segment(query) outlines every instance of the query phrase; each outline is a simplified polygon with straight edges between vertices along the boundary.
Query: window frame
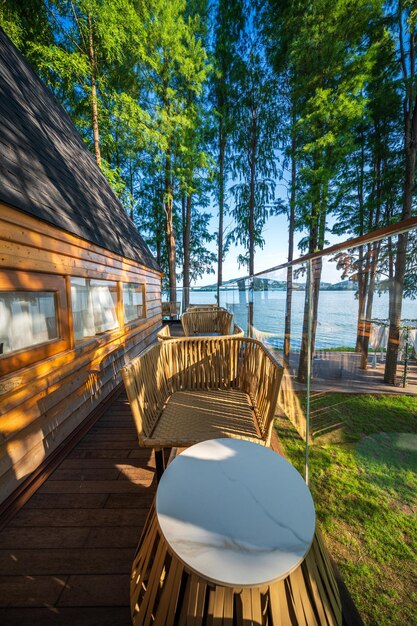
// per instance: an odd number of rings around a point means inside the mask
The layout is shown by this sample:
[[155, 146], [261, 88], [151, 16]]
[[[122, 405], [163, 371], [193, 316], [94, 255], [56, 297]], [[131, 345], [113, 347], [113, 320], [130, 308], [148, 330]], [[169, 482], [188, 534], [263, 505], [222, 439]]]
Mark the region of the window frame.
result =
[[66, 280], [64, 276], [22, 271], [2, 270], [0, 274], [0, 292], [26, 292], [30, 293], [45, 292], [53, 292], [55, 296], [58, 337], [49, 341], [20, 349], [11, 353], [0, 355], [0, 375], [6, 375], [65, 351], [70, 348], [70, 341]]
[[[123, 326], [129, 326], [139, 322], [139, 321], [147, 319], [146, 293], [145, 287], [145, 283], [134, 281], [122, 281], [121, 284], [120, 294], [121, 298], [120, 309], [123, 316]], [[137, 285], [141, 288], [142, 296], [142, 316], [126, 321], [125, 316], [123, 296], [123, 285]]]
[[[70, 304], [71, 326], [71, 339], [74, 348], [97, 339], [103, 336], [109, 335], [113, 333], [119, 333], [123, 330], [123, 326], [121, 322], [119, 308], [120, 310], [120, 295], [118, 286], [119, 282], [115, 280], [87, 275], [71, 274], [68, 281], [69, 285], [68, 296]], [[113, 283], [116, 287], [116, 297], [115, 310], [118, 326], [115, 328], [103, 331], [77, 339], [75, 338], [73, 301], [72, 294], [72, 279], [78, 279], [98, 281], [105, 283]]]

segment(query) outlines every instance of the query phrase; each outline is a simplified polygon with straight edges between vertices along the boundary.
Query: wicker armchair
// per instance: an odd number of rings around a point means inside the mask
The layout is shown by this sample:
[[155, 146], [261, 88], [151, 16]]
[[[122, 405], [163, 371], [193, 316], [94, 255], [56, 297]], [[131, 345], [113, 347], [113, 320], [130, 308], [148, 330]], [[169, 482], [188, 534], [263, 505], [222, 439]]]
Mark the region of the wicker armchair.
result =
[[192, 310], [203, 310], [201, 311], [210, 310], [216, 310], [220, 307], [216, 304], [189, 304], [187, 308], [187, 311]]
[[181, 304], [180, 302], [162, 302], [161, 307], [162, 317], [179, 317], [180, 314]]
[[[157, 335], [158, 341], [163, 341], [168, 340], [175, 341], [183, 337], [173, 337], [171, 334], [170, 327], [167, 323], [158, 331]], [[242, 337], [244, 336], [244, 332], [242, 328], [235, 323], [231, 332], [229, 336], [233, 336]], [[191, 338], [197, 338], [196, 336]]]
[[233, 315], [225, 309], [220, 308], [209, 310], [201, 310], [196, 308], [187, 311], [181, 315], [180, 319], [185, 336], [200, 336], [209, 334], [230, 335]]
[[258, 341], [244, 337], [226, 337], [182, 339], [161, 342], [150, 347], [121, 370], [136, 427], [140, 446], [155, 449], [158, 477], [163, 471], [162, 452], [163, 448], [187, 447], [201, 441], [214, 438], [227, 437], [246, 439], [270, 446], [273, 421], [283, 369], [264, 346]]

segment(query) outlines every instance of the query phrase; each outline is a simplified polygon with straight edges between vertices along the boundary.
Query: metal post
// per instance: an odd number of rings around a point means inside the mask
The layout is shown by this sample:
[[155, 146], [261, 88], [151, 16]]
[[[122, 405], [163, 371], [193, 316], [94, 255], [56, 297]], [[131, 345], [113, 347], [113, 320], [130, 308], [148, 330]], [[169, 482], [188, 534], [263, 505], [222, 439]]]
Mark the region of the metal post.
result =
[[305, 459], [305, 481], [308, 486], [309, 482], [309, 450], [310, 416], [310, 393], [311, 371], [311, 350], [312, 328], [312, 306], [313, 300], [312, 296], [313, 284], [313, 276], [312, 261], [308, 259], [307, 266], [308, 275], [307, 280], [308, 290], [307, 294], [308, 302], [308, 318], [307, 341], [307, 360], [306, 383], [306, 431], [305, 438], [306, 436]]
[[409, 342], [410, 338], [409, 327], [405, 327], [405, 333], [404, 360], [403, 382], [403, 388], [405, 388], [407, 384], [408, 367], [409, 355]]

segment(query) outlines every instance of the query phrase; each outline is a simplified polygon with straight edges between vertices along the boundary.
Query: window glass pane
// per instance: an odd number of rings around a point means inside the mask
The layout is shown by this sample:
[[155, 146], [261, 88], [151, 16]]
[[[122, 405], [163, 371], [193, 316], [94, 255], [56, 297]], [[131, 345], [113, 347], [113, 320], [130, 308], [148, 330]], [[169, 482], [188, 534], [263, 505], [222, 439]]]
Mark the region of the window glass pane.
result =
[[57, 339], [59, 334], [56, 300], [54, 292], [29, 292], [12, 291], [8, 292], [0, 292], [0, 354], [7, 354], [33, 346]]
[[144, 316], [143, 296], [143, 285], [131, 283], [123, 283], [123, 296], [124, 316], [125, 322], [129, 322], [133, 320], [141, 318]]
[[94, 279], [72, 278], [71, 285], [74, 337], [75, 341], [118, 328], [118, 321], [116, 312], [117, 298], [117, 286], [115, 282]]

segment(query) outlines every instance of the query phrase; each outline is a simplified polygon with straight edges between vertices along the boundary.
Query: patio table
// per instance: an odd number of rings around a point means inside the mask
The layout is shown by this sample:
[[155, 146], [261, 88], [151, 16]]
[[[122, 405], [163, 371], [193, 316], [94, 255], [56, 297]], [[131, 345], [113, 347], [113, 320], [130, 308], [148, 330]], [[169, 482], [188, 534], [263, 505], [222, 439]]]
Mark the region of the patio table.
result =
[[151, 511], [135, 557], [131, 582], [131, 610], [134, 624], [199, 624], [219, 620], [219, 624], [259, 624], [271, 626], [305, 624], [341, 624], [341, 610], [337, 587], [327, 555], [315, 530], [315, 511], [310, 493], [302, 478], [292, 465], [272, 450], [249, 441], [230, 439], [217, 439], [196, 444], [183, 452], [168, 466], [158, 486], [155, 505]]

